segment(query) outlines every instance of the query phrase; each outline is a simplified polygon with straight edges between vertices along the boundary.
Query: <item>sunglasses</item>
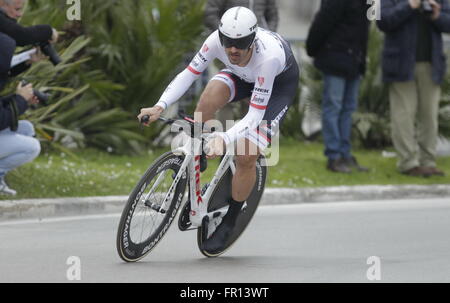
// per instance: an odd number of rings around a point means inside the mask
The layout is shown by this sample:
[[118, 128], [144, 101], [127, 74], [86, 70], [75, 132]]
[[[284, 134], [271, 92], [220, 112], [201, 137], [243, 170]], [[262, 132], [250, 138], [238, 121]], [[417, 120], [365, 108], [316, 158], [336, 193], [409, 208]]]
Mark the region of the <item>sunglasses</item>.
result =
[[223, 47], [228, 48], [234, 47], [241, 50], [249, 48], [255, 39], [256, 33], [252, 33], [251, 35], [241, 38], [236, 39], [230, 38], [226, 36], [219, 31], [219, 38], [221, 43]]

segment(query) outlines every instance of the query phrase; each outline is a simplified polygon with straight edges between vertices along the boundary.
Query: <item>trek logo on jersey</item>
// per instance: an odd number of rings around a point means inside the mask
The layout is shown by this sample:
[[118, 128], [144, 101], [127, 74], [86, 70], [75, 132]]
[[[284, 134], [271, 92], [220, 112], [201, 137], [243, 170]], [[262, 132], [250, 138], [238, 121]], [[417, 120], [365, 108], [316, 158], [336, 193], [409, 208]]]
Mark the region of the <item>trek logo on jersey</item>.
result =
[[260, 86], [263, 86], [265, 80], [264, 77], [258, 77], [257, 79]]
[[205, 44], [202, 49], [202, 52], [205, 53], [209, 51], [209, 46], [208, 48], [207, 44]]
[[262, 94], [266, 94], [264, 95], [270, 94], [270, 90], [268, 89], [261, 88], [257, 87], [254, 87], [254, 92], [255, 92]]
[[197, 56], [195, 56], [205, 63], [207, 62], [207, 60], [201, 53], [197, 53]]
[[199, 52], [198, 52], [195, 57], [194, 57], [192, 61], [192, 65], [195, 67], [197, 67], [203, 63], [206, 63], [207, 61], [207, 59]]

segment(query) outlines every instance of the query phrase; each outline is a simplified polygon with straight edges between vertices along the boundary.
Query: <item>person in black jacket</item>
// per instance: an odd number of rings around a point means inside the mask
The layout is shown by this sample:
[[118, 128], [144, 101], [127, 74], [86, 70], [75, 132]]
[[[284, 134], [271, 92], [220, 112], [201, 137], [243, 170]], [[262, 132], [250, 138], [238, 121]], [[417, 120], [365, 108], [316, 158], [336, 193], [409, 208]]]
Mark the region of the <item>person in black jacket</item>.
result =
[[350, 173], [353, 168], [359, 171], [369, 170], [359, 165], [351, 152], [352, 113], [357, 109], [357, 99], [361, 76], [365, 72], [369, 22], [367, 15], [368, 5], [366, 0], [322, 0], [321, 6], [310, 28], [306, 43], [307, 54], [314, 58], [314, 65], [323, 73], [324, 83], [324, 88], [322, 104], [322, 132], [325, 145], [324, 155], [328, 158], [327, 168], [333, 172]]
[[[16, 94], [4, 97], [0, 97], [0, 194], [16, 195], [16, 191], [12, 189], [6, 184], [5, 179], [7, 172], [25, 163], [33, 160], [40, 153], [40, 142], [34, 138], [34, 129], [32, 124], [26, 120], [18, 121], [17, 117], [26, 111], [29, 104], [37, 104], [37, 99], [33, 93], [33, 89], [31, 84], [24, 86], [20, 84], [17, 88]], [[0, 79], [6, 79], [10, 69], [10, 65], [16, 44], [14, 40], [8, 36], [0, 33]], [[0, 80], [0, 91], [2, 90], [6, 82]]]
[[41, 42], [48, 42], [55, 43], [58, 38], [58, 32], [49, 25], [37, 25], [28, 27], [24, 27], [17, 23], [17, 20], [22, 16], [25, 0], [0, 0], [0, 32], [4, 33], [13, 38], [16, 42], [18, 46], [23, 46], [35, 44]]
[[[15, 40], [17, 46], [24, 46], [33, 45], [50, 42], [51, 43], [56, 43], [58, 39], [58, 32], [49, 25], [38, 25], [27, 27], [20, 25], [17, 21], [23, 14], [23, 8], [26, 0], [0, 0], [0, 32], [6, 34]], [[42, 60], [44, 57], [41, 53], [39, 48], [36, 48], [36, 54], [32, 55], [30, 60], [19, 65], [10, 70], [9, 76], [14, 76], [23, 72], [29, 68], [32, 63]]]

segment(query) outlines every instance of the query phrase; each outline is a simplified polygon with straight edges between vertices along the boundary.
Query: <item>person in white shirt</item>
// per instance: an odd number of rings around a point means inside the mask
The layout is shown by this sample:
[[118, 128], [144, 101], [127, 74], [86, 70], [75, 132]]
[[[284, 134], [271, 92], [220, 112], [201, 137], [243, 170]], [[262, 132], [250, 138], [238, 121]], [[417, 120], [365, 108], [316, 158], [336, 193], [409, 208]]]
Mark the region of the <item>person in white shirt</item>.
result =
[[[225, 12], [217, 30], [208, 37], [187, 68], [177, 75], [153, 107], [141, 109], [138, 119], [146, 115], [151, 116], [148, 124], [157, 120], [165, 109], [179, 99], [216, 57], [227, 66], [210, 80], [202, 94], [195, 110], [196, 113], [201, 113], [202, 122], [206, 122], [214, 118], [215, 112], [230, 102], [237, 101], [250, 96], [250, 104], [248, 113], [228, 131], [219, 133], [206, 144], [207, 158], [213, 158], [223, 155], [226, 147], [241, 140], [245, 140], [246, 152], [235, 156], [236, 171], [232, 181], [232, 198], [228, 212], [212, 236], [203, 243], [203, 249], [213, 254], [223, 247], [234, 226], [237, 217], [243, 204], [250, 194], [256, 181], [256, 162], [259, 156], [259, 150], [263, 150], [270, 144], [271, 138], [284, 117], [297, 92], [299, 77], [299, 68], [288, 43], [278, 34], [258, 27], [256, 17], [252, 11], [244, 7], [233, 7]], [[248, 152], [257, 150], [257, 153]]]

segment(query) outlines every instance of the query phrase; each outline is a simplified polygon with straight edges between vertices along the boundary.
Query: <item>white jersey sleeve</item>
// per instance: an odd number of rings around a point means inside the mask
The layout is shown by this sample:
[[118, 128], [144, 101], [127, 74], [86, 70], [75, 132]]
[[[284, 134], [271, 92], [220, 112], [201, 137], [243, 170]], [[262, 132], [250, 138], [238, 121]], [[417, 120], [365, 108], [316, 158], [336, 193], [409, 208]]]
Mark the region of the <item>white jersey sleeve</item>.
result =
[[165, 109], [172, 104], [179, 100], [190, 87], [194, 81], [198, 79], [204, 70], [208, 67], [209, 63], [217, 57], [218, 48], [217, 41], [217, 33], [212, 33], [205, 41], [201, 49], [197, 53], [188, 66], [174, 78], [174, 79], [168, 86], [160, 98], [156, 105]]
[[255, 129], [260, 125], [265, 114], [266, 108], [272, 93], [273, 85], [277, 71], [282, 65], [280, 61], [276, 58], [270, 58], [255, 69], [255, 86], [250, 101], [249, 111], [242, 120], [241, 120], [229, 130], [221, 135], [227, 145], [245, 136], [248, 131]]

